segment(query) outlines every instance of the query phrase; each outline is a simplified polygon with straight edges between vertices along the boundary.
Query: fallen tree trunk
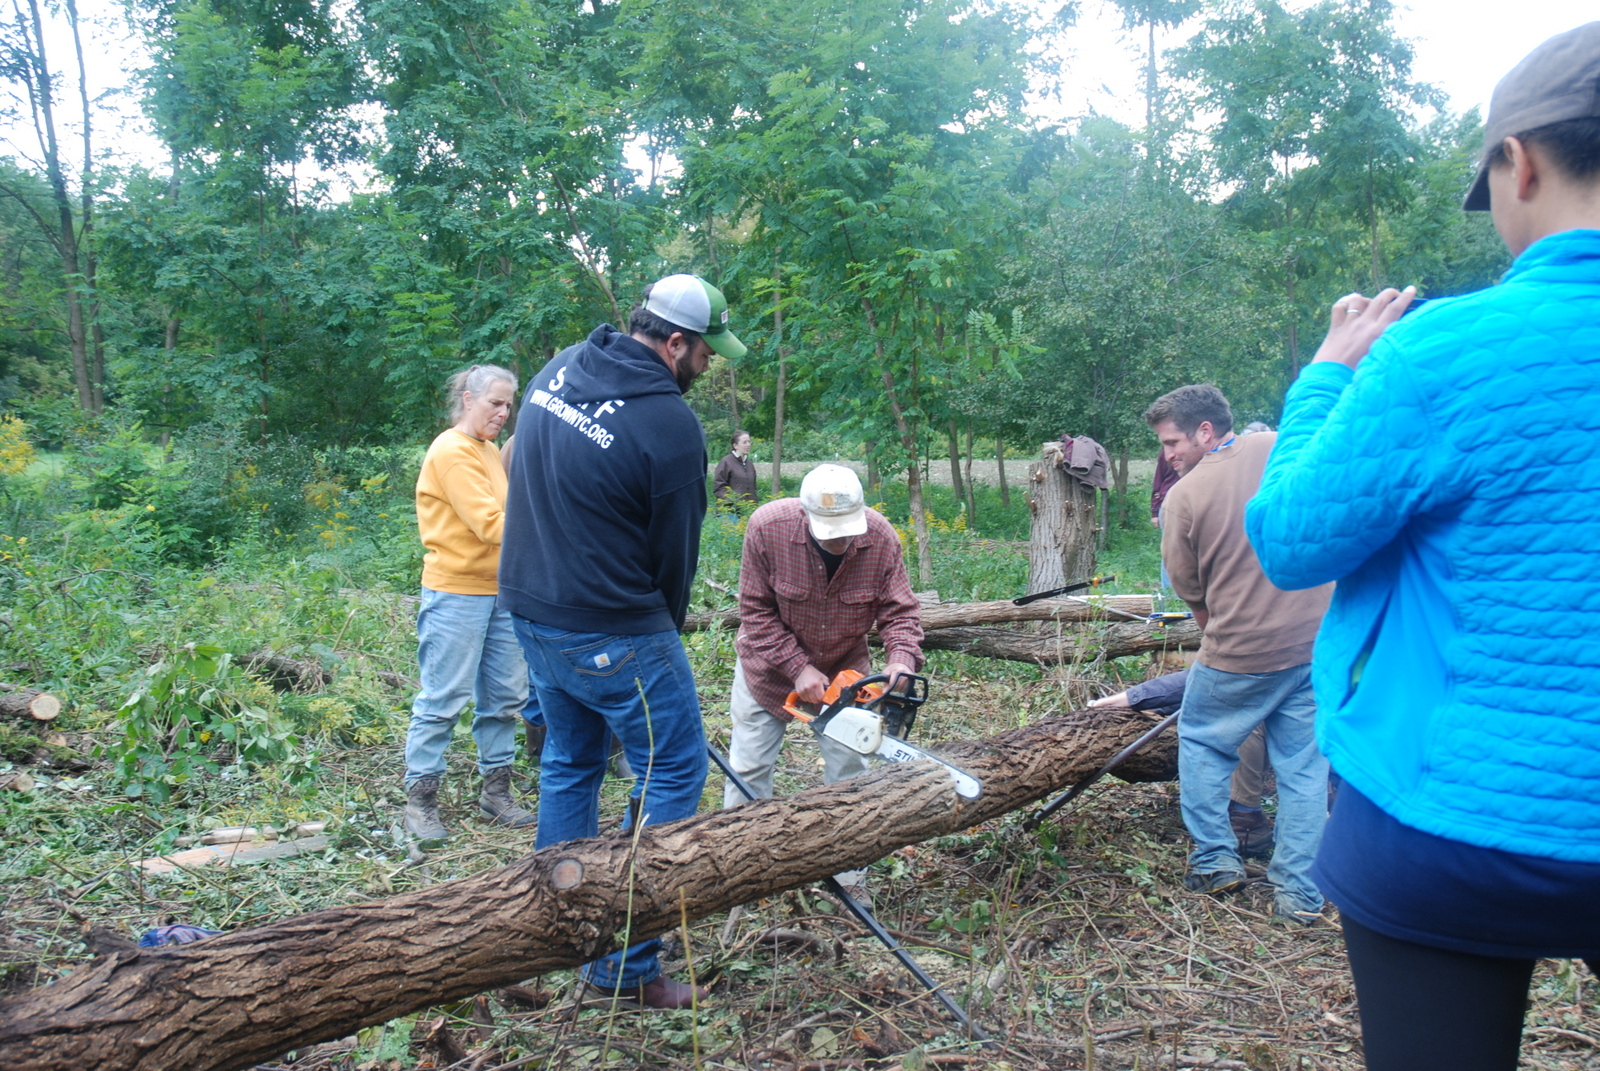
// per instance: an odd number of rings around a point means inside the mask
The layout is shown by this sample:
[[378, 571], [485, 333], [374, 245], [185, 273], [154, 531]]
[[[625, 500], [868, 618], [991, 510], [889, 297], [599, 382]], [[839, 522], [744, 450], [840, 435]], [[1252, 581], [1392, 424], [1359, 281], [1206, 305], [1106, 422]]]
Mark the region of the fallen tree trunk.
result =
[[1166, 730], [1137, 753], [1109, 771], [1111, 775], [1130, 783], [1170, 782], [1178, 780], [1178, 734], [1175, 727]]
[[[1126, 620], [1125, 613], [1144, 617], [1152, 611], [1152, 598], [1147, 595], [1119, 595], [1115, 596], [1096, 596], [1082, 600], [1066, 598], [1042, 600], [1018, 607], [1009, 599], [977, 602], [936, 604], [921, 607], [921, 623], [925, 631], [959, 627], [1039, 621], [1056, 621], [1067, 623], [1108, 620]], [[715, 629], [734, 630], [740, 625], [738, 609], [719, 612], [688, 615], [682, 632], [691, 632]]]
[[0, 692], [0, 716], [27, 718], [37, 721], [52, 721], [61, 713], [61, 701], [51, 693], [22, 688]]
[[924, 649], [943, 649], [976, 656], [1034, 663], [1041, 665], [1081, 664], [1101, 658], [1110, 659], [1158, 651], [1193, 650], [1199, 648], [1202, 632], [1192, 619], [1170, 624], [1132, 621], [1100, 625], [1093, 630], [1029, 633], [997, 628], [947, 628], [926, 632], [923, 643]]
[[762, 800], [638, 831], [556, 845], [492, 872], [371, 903], [334, 907], [166, 950], [124, 949], [100, 957], [54, 984], [0, 1002], [0, 1065], [11, 1071], [238, 1069], [390, 1019], [595, 958], [620, 944], [673, 930], [682, 915], [696, 919], [877, 860], [903, 846], [963, 830], [1041, 799], [1091, 772], [1153, 724], [1153, 716], [1116, 708], [1093, 708], [941, 750], [984, 782], [984, 795], [974, 802], [958, 798], [945, 771], [928, 763], [886, 765], [868, 774], [779, 799]]

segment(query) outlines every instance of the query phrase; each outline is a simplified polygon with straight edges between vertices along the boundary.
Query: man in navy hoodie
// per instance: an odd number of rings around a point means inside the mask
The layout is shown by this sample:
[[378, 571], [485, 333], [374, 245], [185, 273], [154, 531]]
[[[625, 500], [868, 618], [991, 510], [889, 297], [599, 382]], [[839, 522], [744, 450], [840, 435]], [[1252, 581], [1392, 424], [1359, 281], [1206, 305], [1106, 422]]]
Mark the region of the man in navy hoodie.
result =
[[[695, 276], [679, 274], [652, 283], [630, 315], [628, 334], [603, 324], [584, 341], [557, 354], [531, 382], [517, 418], [517, 462], [510, 475], [499, 589], [526, 656], [548, 728], [541, 764], [537, 848], [598, 833], [598, 797], [608, 758], [607, 732], [614, 733], [637, 776], [627, 822], [664, 823], [696, 812], [707, 772], [707, 751], [692, 673], [679, 634], [688, 606], [705, 510], [707, 458], [703, 428], [682, 397], [715, 353], [738, 360], [747, 350], [727, 328], [727, 305], [720, 291]], [[683, 1008], [706, 993], [661, 975], [658, 940], [651, 939], [587, 964], [582, 976], [594, 992], [648, 1007]]]

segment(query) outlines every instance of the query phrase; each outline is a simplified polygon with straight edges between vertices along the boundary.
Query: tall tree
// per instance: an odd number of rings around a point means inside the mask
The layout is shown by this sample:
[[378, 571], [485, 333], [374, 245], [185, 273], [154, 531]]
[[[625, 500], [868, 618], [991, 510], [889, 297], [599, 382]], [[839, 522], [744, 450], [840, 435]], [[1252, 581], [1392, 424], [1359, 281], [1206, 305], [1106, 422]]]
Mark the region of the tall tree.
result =
[[[636, 76], [640, 84], [678, 87], [649, 116], [682, 157], [688, 196], [730, 214], [754, 213], [759, 223], [748, 245], [751, 275], [762, 274], [780, 245], [786, 260], [807, 264], [805, 343], [782, 357], [786, 382], [821, 383], [841, 428], [858, 442], [875, 442], [883, 460], [905, 468], [916, 535], [919, 583], [933, 582], [919, 460], [924, 440], [947, 426], [941, 393], [950, 367], [963, 352], [959, 337], [969, 309], [993, 296], [974, 293], [968, 280], [996, 279], [982, 261], [1003, 251], [1012, 232], [1006, 189], [1021, 153], [1011, 133], [1020, 116], [1028, 63], [1023, 19], [1011, 9], [935, 0], [919, 5], [912, 19], [898, 0], [872, 0], [843, 8], [819, 2], [784, 6], [745, 4], [708, 16], [698, 4], [658, 3], [648, 9], [655, 46], [643, 52]], [[785, 330], [798, 321], [785, 309]]]
[[[1284, 347], [1290, 376], [1302, 361], [1301, 329], [1317, 322], [1332, 290], [1381, 275], [1380, 213], [1404, 208], [1410, 187], [1406, 180], [1416, 150], [1403, 113], [1410, 105], [1431, 103], [1432, 93], [1409, 80], [1410, 49], [1394, 33], [1389, 0], [1326, 0], [1296, 12], [1273, 0], [1256, 0], [1215, 13], [1180, 55], [1179, 67], [1196, 85], [1195, 106], [1220, 117], [1209, 133], [1216, 181], [1233, 187], [1229, 210], [1273, 252], [1280, 294], [1296, 313], [1285, 322]], [[1350, 219], [1366, 223], [1362, 275], [1352, 279]]]
[[79, 406], [84, 412], [99, 413], [104, 405], [104, 372], [103, 349], [95, 315], [98, 310], [92, 238], [95, 183], [92, 133], [93, 121], [78, 14], [74, 0], [65, 0], [64, 11], [74, 50], [81, 111], [79, 126], [83, 161], [76, 176], [76, 197], [63, 136], [68, 129], [58, 114], [57, 73], [50, 63], [46, 17], [38, 0], [12, 0], [12, 18], [0, 24], [0, 70], [25, 98], [50, 194], [50, 210], [41, 210], [18, 184], [0, 184], [0, 194], [9, 197], [29, 214], [60, 259], [63, 277], [61, 296], [65, 309], [65, 324]]

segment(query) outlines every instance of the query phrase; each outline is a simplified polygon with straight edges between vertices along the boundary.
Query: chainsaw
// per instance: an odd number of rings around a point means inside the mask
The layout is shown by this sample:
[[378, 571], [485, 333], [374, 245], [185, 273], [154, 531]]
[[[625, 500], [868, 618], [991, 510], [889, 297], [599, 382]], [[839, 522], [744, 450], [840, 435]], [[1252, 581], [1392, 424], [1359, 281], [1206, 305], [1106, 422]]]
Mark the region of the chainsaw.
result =
[[927, 760], [942, 766], [951, 776], [958, 796], [974, 800], [982, 797], [981, 783], [971, 774], [904, 740], [928, 694], [927, 677], [911, 674], [900, 675], [897, 687], [903, 684], [904, 691], [887, 691], [888, 677], [884, 673], [865, 676], [854, 670], [842, 670], [830, 684], [820, 705], [801, 701], [796, 693], [790, 693], [783, 709], [811, 727], [814, 732], [863, 755], [876, 755], [890, 762]]

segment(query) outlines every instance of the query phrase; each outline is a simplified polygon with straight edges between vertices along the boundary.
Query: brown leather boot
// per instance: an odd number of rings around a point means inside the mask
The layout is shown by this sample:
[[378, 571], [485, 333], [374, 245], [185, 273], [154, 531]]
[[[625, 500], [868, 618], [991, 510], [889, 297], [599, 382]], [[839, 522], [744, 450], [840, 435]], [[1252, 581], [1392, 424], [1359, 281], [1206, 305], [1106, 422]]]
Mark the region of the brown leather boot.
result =
[[1275, 844], [1275, 824], [1259, 809], [1243, 811], [1229, 808], [1230, 823], [1237, 838], [1241, 857], [1260, 860], [1270, 858]]
[[435, 842], [447, 840], [449, 834], [440, 817], [438, 806], [438, 794], [441, 784], [441, 778], [436, 776], [421, 777], [407, 787], [407, 802], [404, 815], [405, 828], [409, 834], [420, 842]]
[[536, 768], [540, 766], [542, 759], [542, 751], [547, 735], [547, 726], [543, 723], [536, 725], [525, 725], [525, 754], [530, 763]]
[[505, 766], [493, 770], [485, 775], [479, 801], [480, 812], [490, 821], [496, 824], [516, 828], [534, 825], [537, 820], [536, 815], [518, 804], [510, 794], [511, 767]]

